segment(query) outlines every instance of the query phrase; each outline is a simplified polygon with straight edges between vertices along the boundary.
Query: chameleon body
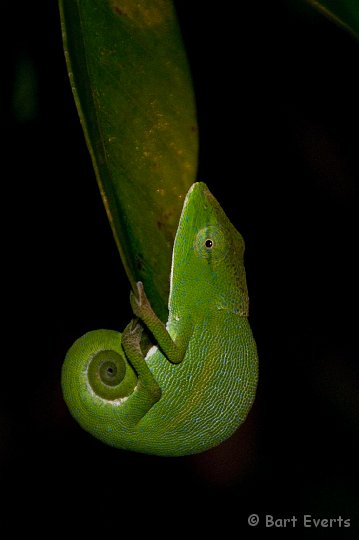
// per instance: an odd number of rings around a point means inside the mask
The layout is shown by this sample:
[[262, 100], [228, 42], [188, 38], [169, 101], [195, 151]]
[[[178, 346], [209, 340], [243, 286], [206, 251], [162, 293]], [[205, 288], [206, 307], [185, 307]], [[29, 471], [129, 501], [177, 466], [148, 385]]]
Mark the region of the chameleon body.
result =
[[[142, 284], [138, 282], [136, 295], [131, 293], [132, 310], [141, 322], [131, 321], [122, 334], [111, 330], [101, 330], [89, 332], [75, 342], [67, 354], [62, 371], [62, 385], [65, 400], [71, 413], [84, 429], [107, 444], [124, 449], [152, 454], [175, 456], [201, 452], [219, 444], [231, 435], [245, 419], [254, 400], [258, 374], [257, 350], [248, 321], [248, 298], [243, 260], [244, 241], [204, 183], [199, 182], [192, 185], [185, 200], [173, 248], [169, 303], [169, 317], [166, 326], [157, 318], [146, 297]], [[147, 326], [157, 342], [144, 358], [140, 346], [142, 326]]]

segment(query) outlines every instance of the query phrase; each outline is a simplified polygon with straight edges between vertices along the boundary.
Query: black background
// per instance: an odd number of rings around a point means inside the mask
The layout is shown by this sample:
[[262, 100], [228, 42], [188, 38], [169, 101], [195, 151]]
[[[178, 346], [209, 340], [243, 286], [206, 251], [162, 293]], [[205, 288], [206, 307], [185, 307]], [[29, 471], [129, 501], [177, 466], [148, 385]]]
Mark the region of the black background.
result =
[[[320, 538], [329, 530], [302, 529], [303, 514], [319, 518], [351, 518], [351, 529], [333, 530], [331, 537], [352, 538], [358, 533], [358, 425], [359, 415], [357, 345], [356, 189], [358, 130], [358, 45], [350, 35], [315, 13], [288, 9], [286, 2], [246, 2], [236, 11], [232, 2], [175, 2], [192, 70], [198, 108], [200, 140], [199, 179], [206, 182], [246, 241], [246, 266], [251, 304], [251, 323], [260, 354], [260, 378], [257, 399], [246, 423], [231, 439], [217, 448], [198, 456], [168, 459], [129, 453], [107, 447], [80, 429], [69, 415], [60, 392], [60, 370], [67, 348], [83, 333], [94, 328], [123, 328], [130, 318], [129, 288], [106, 218], [74, 104], [64, 62], [57, 3], [4, 2], [2, 43], [3, 191], [3, 315], [5, 322], [0, 405], [0, 466], [2, 499], [0, 532], [6, 521], [15, 532], [91, 531], [120, 535], [125, 522], [131, 534], [143, 528], [159, 536], [215, 532], [223, 537], [274, 533], [263, 525], [265, 513], [280, 518], [296, 516], [299, 523], [287, 533]], [[24, 101], [16, 97], [24, 68], [33, 82]], [[252, 512], [260, 515], [261, 525], [250, 529], [246, 520]]]

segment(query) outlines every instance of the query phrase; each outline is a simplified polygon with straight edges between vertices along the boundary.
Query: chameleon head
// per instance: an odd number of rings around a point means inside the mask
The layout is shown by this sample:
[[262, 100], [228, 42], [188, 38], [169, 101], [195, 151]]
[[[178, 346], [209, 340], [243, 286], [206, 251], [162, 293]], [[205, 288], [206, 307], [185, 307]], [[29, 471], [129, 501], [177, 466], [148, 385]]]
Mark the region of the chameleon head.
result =
[[190, 294], [194, 304], [201, 309], [205, 307], [206, 301], [220, 309], [225, 309], [239, 315], [248, 316], [248, 296], [243, 259], [244, 251], [244, 239], [232, 224], [215, 198], [204, 183], [198, 182], [192, 185], [185, 199], [174, 244], [171, 278], [171, 292], [172, 300]]

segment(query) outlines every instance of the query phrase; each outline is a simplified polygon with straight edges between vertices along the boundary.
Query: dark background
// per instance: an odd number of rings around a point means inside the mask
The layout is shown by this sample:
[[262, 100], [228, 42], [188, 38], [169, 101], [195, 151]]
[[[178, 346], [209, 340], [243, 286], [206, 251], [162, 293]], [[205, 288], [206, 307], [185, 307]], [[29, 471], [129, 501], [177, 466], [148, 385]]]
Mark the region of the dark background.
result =
[[[15, 532], [97, 532], [120, 535], [124, 523], [128, 523], [131, 535], [142, 527], [157, 536], [218, 532], [222, 537], [280, 534], [261, 525], [251, 529], [247, 523], [248, 514], [271, 514], [278, 518], [297, 516], [297, 528], [288, 530], [288, 535], [352, 538], [358, 534], [358, 428], [359, 414], [357, 340], [357, 267], [356, 194], [358, 131], [358, 43], [347, 33], [312, 11], [289, 10], [285, 1], [241, 3], [237, 13], [232, 2], [176, 2], [193, 75], [198, 108], [200, 139], [199, 179], [205, 181], [246, 240], [246, 266], [251, 304], [251, 323], [260, 354], [260, 378], [257, 399], [245, 425], [227, 442], [203, 455], [181, 458], [162, 458], [129, 453], [108, 447], [81, 430], [69, 415], [61, 396], [60, 371], [67, 348], [83, 333], [94, 328], [123, 328], [130, 318], [129, 286], [113, 241], [83, 137], [65, 68], [57, 3], [17, 1], [3, 3], [2, 65], [3, 171], [3, 309], [4, 325], [3, 370], [0, 400], [0, 483], [2, 494], [0, 532], [6, 521]], [[302, 529], [303, 513], [318, 518], [351, 518], [351, 529]]]

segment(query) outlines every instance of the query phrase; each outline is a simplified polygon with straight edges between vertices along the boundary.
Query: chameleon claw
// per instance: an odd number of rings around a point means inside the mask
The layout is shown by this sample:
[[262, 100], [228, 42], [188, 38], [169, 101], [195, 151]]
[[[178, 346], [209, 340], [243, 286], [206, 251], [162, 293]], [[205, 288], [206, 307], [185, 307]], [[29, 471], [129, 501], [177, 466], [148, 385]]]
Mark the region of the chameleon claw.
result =
[[126, 327], [123, 332], [122, 337], [122, 343], [124, 344], [133, 346], [138, 348], [141, 340], [143, 329], [142, 325], [138, 321], [138, 319], [132, 319]]
[[151, 307], [148, 299], [145, 293], [143, 284], [140, 280], [137, 284], [137, 295], [131, 291], [130, 294], [130, 303], [134, 314], [139, 318], [143, 318], [143, 313], [147, 311]]

